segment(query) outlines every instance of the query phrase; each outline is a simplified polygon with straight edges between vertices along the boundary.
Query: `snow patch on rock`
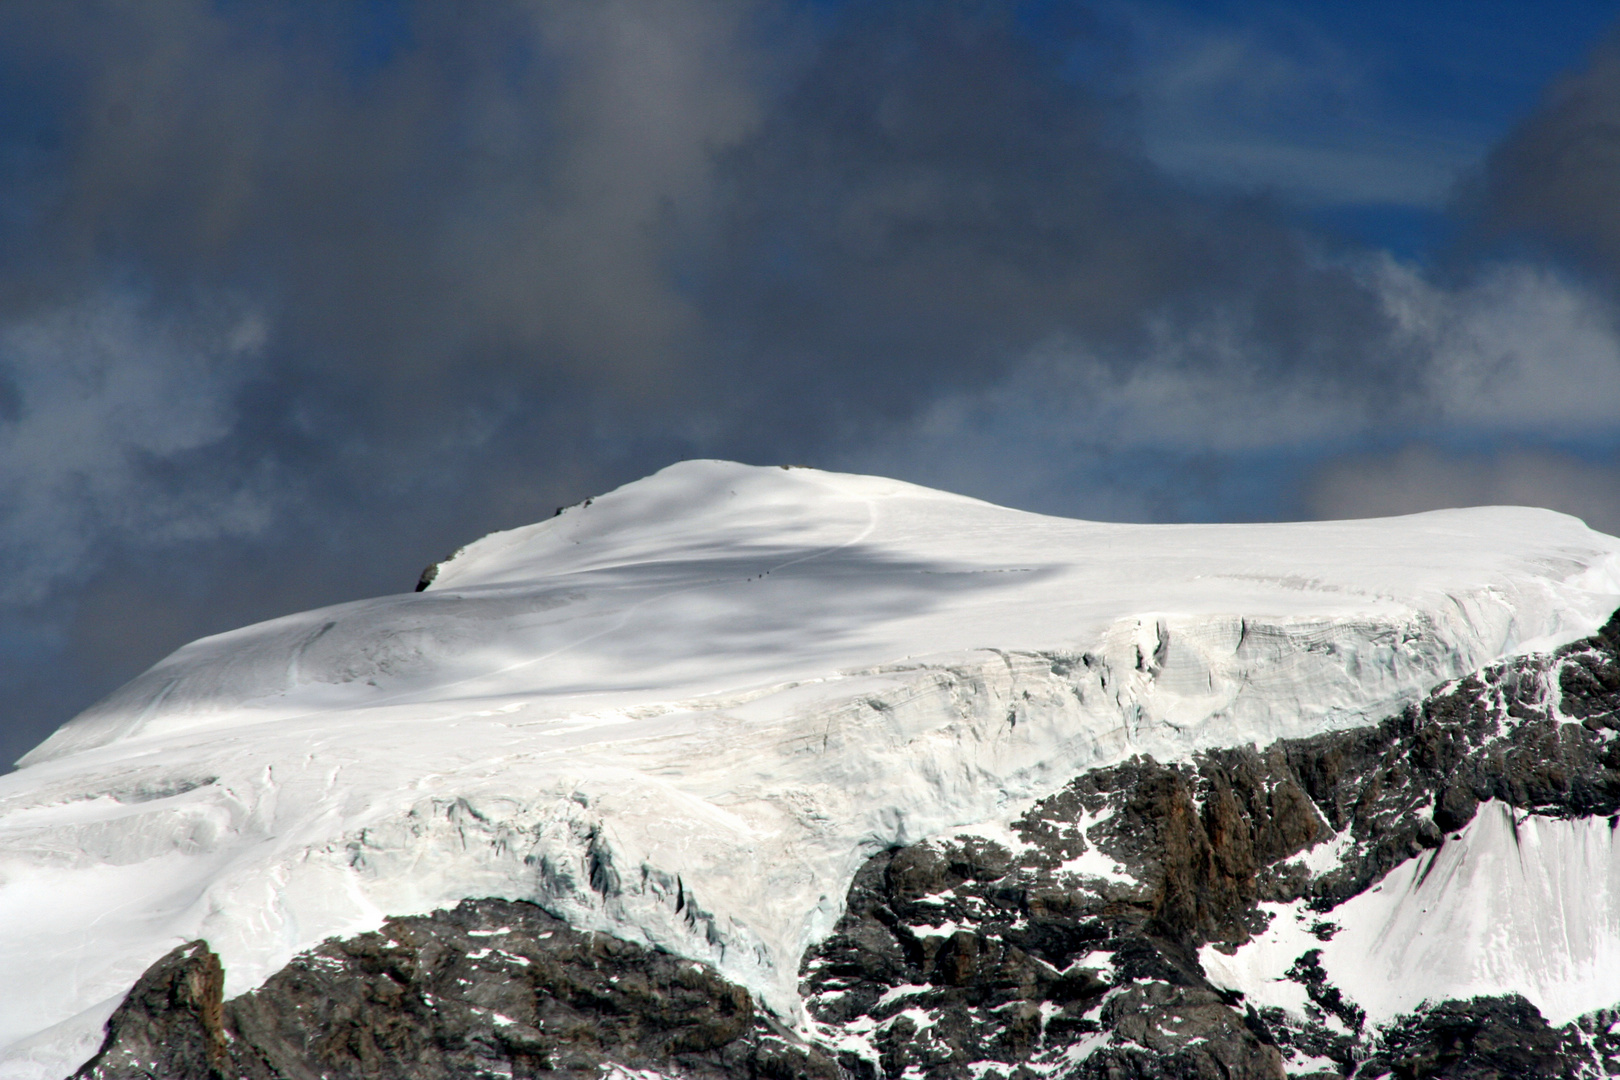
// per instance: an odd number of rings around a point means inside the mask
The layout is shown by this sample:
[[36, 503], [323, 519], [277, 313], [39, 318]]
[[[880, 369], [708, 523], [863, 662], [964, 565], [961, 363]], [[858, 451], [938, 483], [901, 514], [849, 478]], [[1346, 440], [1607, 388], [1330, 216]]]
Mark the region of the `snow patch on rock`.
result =
[[1482, 804], [1472, 822], [1437, 849], [1402, 864], [1375, 885], [1324, 915], [1310, 910], [1305, 902], [1260, 905], [1273, 918], [1267, 930], [1229, 955], [1210, 945], [1199, 954], [1210, 981], [1258, 1006], [1278, 1006], [1303, 1019], [1307, 1004], [1305, 987], [1288, 976], [1298, 960], [1315, 949], [1329, 981], [1378, 1026], [1430, 1003], [1514, 994], [1525, 996], [1555, 1028], [1620, 1001], [1620, 842], [1615, 825], [1605, 818], [1563, 819], [1527, 814], [1495, 800]]

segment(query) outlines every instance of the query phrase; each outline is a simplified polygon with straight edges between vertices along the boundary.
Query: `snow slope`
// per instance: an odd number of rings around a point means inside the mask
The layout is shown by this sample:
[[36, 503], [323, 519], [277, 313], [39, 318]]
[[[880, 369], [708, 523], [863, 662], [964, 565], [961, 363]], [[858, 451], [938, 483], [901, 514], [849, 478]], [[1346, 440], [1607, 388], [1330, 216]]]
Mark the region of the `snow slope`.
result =
[[[1523, 813], [1499, 801], [1483, 803], [1472, 822], [1434, 851], [1401, 864], [1376, 885], [1322, 916], [1304, 903], [1264, 906], [1273, 917], [1267, 930], [1229, 956], [1208, 945], [1200, 953], [1207, 975], [1218, 985], [1243, 992], [1252, 1004], [1278, 1006], [1302, 1016], [1308, 1003], [1305, 987], [1286, 976], [1298, 958], [1315, 949], [1328, 979], [1377, 1026], [1427, 1003], [1521, 993], [1555, 1026], [1620, 1002], [1620, 838], [1609, 818], [1561, 819]], [[1311, 930], [1325, 921], [1337, 929], [1323, 942]]]
[[796, 963], [805, 945], [831, 928], [852, 873], [875, 848], [998, 817], [1080, 772], [1142, 751], [1161, 757], [1363, 723], [1506, 653], [1550, 646], [1591, 633], [1620, 602], [1620, 542], [1555, 513], [1513, 507], [1446, 511], [1388, 520], [1268, 525], [1134, 526], [1046, 518], [884, 479], [709, 462], [684, 462], [539, 524], [483, 538], [445, 564], [430, 589], [295, 615], [192, 643], [65, 726], [0, 785], [0, 1076], [60, 1076], [95, 1050], [100, 1024], [142, 970], [178, 942], [205, 936], [224, 959], [229, 995], [250, 989], [309, 944], [476, 895], [534, 899], [574, 921], [715, 964], [786, 1016], [797, 1016]]

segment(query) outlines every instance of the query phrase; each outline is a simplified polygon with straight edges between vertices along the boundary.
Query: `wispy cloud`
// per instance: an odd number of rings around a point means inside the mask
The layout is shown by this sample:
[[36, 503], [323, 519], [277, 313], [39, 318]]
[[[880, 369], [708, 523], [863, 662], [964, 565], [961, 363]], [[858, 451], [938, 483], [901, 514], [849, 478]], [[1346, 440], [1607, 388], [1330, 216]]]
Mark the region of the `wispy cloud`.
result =
[[1437, 210], [1445, 205], [1458, 178], [1482, 159], [1494, 134], [1482, 126], [1439, 122], [1387, 97], [1381, 58], [1353, 51], [1312, 22], [1307, 12], [1277, 16], [1263, 25], [1202, 18], [1179, 6], [1153, 3], [1107, 3], [1100, 8], [1124, 28], [1137, 62], [1122, 71], [1118, 87], [1139, 109], [1142, 142], [1149, 157], [1166, 172], [1194, 184], [1273, 193], [1299, 205], [1391, 204]]

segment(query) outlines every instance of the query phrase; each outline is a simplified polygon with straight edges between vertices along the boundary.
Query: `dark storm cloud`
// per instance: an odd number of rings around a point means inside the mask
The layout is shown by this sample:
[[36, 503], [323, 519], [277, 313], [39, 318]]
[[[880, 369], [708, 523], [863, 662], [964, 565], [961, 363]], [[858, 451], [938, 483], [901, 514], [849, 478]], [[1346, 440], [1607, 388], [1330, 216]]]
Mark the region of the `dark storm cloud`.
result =
[[[39, 575], [87, 573], [100, 532], [127, 544], [163, 539], [150, 520], [200, 473], [186, 455], [205, 448], [223, 500], [249, 495], [272, 520], [304, 506], [317, 521], [347, 512], [355, 497], [382, 506], [415, 488], [486, 486], [514, 464], [451, 477], [515, 431], [526, 465], [564, 471], [563, 451], [679, 377], [677, 343], [694, 330], [690, 305], [670, 284], [660, 243], [667, 220], [702, 217], [712, 150], [736, 138], [758, 111], [746, 41], [748, 6], [728, 3], [425, 5], [402, 9], [400, 23], [372, 25], [381, 6], [174, 3], [8, 5], [0, 13], [6, 68], [42, 105], [10, 142], [19, 177], [0, 284], [7, 326], [0, 347], [13, 440], [47, 463], [48, 491], [34, 472], [9, 487], [9, 535], [52, 566]], [[569, 476], [562, 490], [601, 478]], [[19, 474], [30, 455], [8, 455]]]
[[[806, 456], [912, 413], [944, 391], [987, 385], [1042, 341], [1079, 339], [1123, 366], [1142, 363], [1149, 319], [1173, 327], [1217, 320], [1241, 338], [1254, 369], [1386, 391], [1406, 371], [1375, 292], [1348, 271], [1318, 262], [1264, 206], [1190, 197], [1159, 177], [1137, 150], [1126, 112], [1062, 70], [1071, 36], [1037, 44], [1004, 3], [853, 4], [815, 44], [779, 10], [745, 2], [426, 4], [376, 8], [173, 0], [163, 4], [12, 5], [0, 14], [14, 67], [44, 99], [26, 211], [12, 225], [22, 256], [0, 267], [13, 322], [54, 326], [126, 318], [129, 339], [188, 334], [205, 360], [187, 367], [160, 350], [109, 362], [109, 371], [172, 371], [187, 392], [154, 403], [103, 386], [100, 415], [148, 414], [154, 432], [195, 431], [168, 443], [68, 410], [22, 388], [20, 422], [60, 435], [106, 428], [117, 443], [62, 464], [64, 492], [108, 461], [132, 463], [107, 486], [144, 516], [80, 498], [75, 512], [35, 515], [70, 536], [13, 530], [83, 570], [98, 526], [132, 544], [161, 538], [149, 522], [197, 473], [156, 467], [207, 446], [217, 486], [237, 467], [239, 489], [214, 493], [252, 509], [219, 535], [275, 531], [300, 511], [317, 521], [390, 512], [412, 491], [472, 508], [472, 529], [506, 520], [490, 506], [513, 499], [529, 514], [561, 485], [532, 480], [574, 458], [621, 459], [613, 480], [685, 453]], [[249, 351], [204, 315], [225, 305], [258, 331]], [[33, 353], [80, 351], [69, 331]], [[12, 369], [50, 366], [17, 353]]]
[[[737, 64], [740, 4], [420, 4], [381, 58], [357, 50], [340, 22], [364, 18], [361, 6], [222, 5], [179, 1], [155, 5], [40, 5], [7, 9], [9, 46], [51, 71], [71, 102], [59, 118], [64, 185], [41, 208], [33, 238], [65, 288], [85, 287], [84, 274], [127, 270], [173, 290], [232, 284], [271, 304], [282, 364], [311, 377], [382, 376], [371, 399], [414, 419], [454, 371], [464, 377], [497, 367], [583, 374], [594, 383], [639, 376], [657, 363], [688, 316], [667, 285], [656, 247], [659, 215], [685, 212], [701, 192], [709, 149], [730, 139], [751, 118], [752, 100]], [[39, 281], [38, 266], [14, 266], [30, 282]]]
[[714, 299], [703, 311], [730, 357], [749, 368], [748, 393], [767, 397], [791, 388], [794, 402], [833, 400], [893, 418], [945, 392], [993, 381], [1043, 341], [1077, 338], [1127, 368], [1144, 360], [1151, 320], [1185, 327], [1215, 319], [1243, 330], [1255, 366], [1333, 381], [1352, 380], [1374, 395], [1401, 378], [1404, 367], [1375, 292], [1344, 269], [1316, 259], [1265, 203], [1194, 197], [1161, 177], [1141, 155], [1125, 103], [1103, 99], [1062, 69], [1063, 50], [1042, 50], [1020, 33], [1006, 4], [875, 4], [847, 22], [753, 134], [721, 158], [725, 211], [715, 233]]
[[1614, 277], [1620, 277], [1620, 32], [1615, 32], [1594, 50], [1587, 65], [1551, 86], [1541, 105], [1490, 157], [1483, 182], [1482, 224], [1487, 234], [1516, 236], [1575, 255]]

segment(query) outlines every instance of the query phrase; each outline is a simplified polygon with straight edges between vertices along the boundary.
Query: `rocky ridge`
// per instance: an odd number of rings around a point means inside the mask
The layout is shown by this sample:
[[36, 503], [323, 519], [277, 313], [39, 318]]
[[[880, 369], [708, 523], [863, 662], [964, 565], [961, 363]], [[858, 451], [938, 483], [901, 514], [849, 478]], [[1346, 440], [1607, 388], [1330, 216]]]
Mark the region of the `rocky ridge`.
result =
[[702, 965], [601, 934], [577, 931], [531, 904], [483, 898], [426, 916], [389, 919], [379, 931], [327, 942], [301, 955], [257, 990], [223, 1002], [221, 963], [202, 941], [178, 947], [147, 972], [109, 1021], [106, 1045], [77, 1075], [88, 1078], [311, 1080], [318, 1077], [448, 1078], [515, 1077], [594, 1078], [614, 1069], [630, 1073], [651, 1069], [701, 1080], [761, 1076], [781, 1080], [834, 1080], [837, 1065], [756, 1008], [748, 993]]
[[[694, 962], [570, 928], [532, 905], [485, 899], [423, 917], [390, 920], [378, 933], [321, 944], [253, 992], [224, 1003], [218, 962], [201, 942], [178, 949], [149, 971], [109, 1023], [107, 1042], [80, 1077], [592, 1076], [615, 1069], [694, 1077], [1027, 1080], [1037, 1077], [1549, 1077], [1620, 1075], [1620, 1013], [1598, 1012], [1556, 1029], [1518, 996], [1442, 1002], [1375, 1030], [1307, 952], [1288, 974], [1310, 999], [1304, 1018], [1255, 1005], [1213, 983], [1199, 961], [1200, 948], [1233, 949], [1267, 925], [1262, 904], [1304, 901], [1321, 915], [1319, 936], [1332, 937], [1334, 909], [1406, 861], [1438, 849], [1490, 799], [1539, 815], [1580, 818], [1620, 816], [1620, 614], [1595, 635], [1545, 656], [1512, 658], [1437, 689], [1422, 702], [1376, 725], [1257, 747], [1222, 749], [1170, 764], [1143, 757], [1081, 775], [999, 832], [981, 830], [877, 853], [855, 876], [839, 926], [804, 957], [802, 992], [815, 1025], [807, 1043], [755, 1007], [745, 991]], [[1337, 859], [1316, 871], [1302, 854], [1331, 840]]]

